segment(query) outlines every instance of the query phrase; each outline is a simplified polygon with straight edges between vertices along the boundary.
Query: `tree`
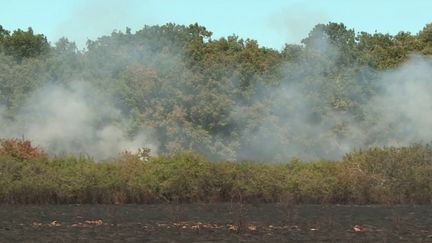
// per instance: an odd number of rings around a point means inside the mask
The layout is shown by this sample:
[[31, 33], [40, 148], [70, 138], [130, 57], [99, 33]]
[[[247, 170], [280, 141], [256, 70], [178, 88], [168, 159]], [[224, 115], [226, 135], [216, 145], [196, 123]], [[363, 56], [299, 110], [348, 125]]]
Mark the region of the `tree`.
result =
[[329, 57], [336, 60], [336, 65], [344, 66], [345, 65], [351, 65], [355, 63], [357, 54], [355, 50], [356, 45], [355, 34], [354, 29], [348, 29], [345, 25], [341, 23], [339, 24], [330, 22], [329, 24], [319, 24], [315, 26], [309, 34], [307, 38], [303, 39], [302, 42], [309, 50], [315, 51], [326, 57]]
[[422, 52], [427, 55], [432, 55], [432, 23], [428, 23], [417, 35], [417, 37], [422, 44], [423, 45]]
[[4, 41], [4, 39], [8, 36], [9, 36], [10, 31], [9, 33], [9, 31], [4, 29], [2, 25], [0, 25], [0, 45], [2, 45]]
[[3, 41], [4, 51], [6, 55], [10, 55], [15, 57], [18, 62], [21, 62], [23, 58], [28, 58], [37, 57], [41, 55], [47, 54], [50, 49], [50, 46], [45, 36], [41, 34], [34, 34], [32, 28], [29, 27], [27, 31], [24, 31], [20, 29], [15, 30], [11, 35], [3, 35]]

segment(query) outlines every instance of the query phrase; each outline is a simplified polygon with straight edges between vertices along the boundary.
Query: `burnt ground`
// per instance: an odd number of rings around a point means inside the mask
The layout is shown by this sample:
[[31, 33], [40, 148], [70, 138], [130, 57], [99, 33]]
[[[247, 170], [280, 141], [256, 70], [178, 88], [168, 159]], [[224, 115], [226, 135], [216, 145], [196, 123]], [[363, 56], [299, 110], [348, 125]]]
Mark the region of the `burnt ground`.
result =
[[245, 205], [239, 204], [221, 204], [189, 204], [123, 205], [0, 205], [0, 242], [432, 242], [432, 206], [372, 206], [304, 205], [298, 206], [274, 204]]

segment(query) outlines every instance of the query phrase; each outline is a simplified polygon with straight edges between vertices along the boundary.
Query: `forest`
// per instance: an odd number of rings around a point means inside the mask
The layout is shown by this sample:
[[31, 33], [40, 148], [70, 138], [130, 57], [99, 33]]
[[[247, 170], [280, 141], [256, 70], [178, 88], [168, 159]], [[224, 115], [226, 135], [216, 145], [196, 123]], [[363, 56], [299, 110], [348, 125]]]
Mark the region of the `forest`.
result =
[[415, 203], [432, 203], [432, 150], [428, 144], [432, 137], [432, 58], [432, 24], [428, 24], [416, 34], [401, 31], [395, 35], [379, 33], [357, 32], [341, 23], [317, 24], [299, 44], [287, 44], [279, 50], [260, 46], [256, 40], [241, 38], [235, 35], [213, 39], [211, 31], [198, 24], [185, 25], [169, 24], [143, 27], [133, 33], [130, 28], [88, 41], [85, 48], [79, 49], [73, 41], [63, 37], [52, 44], [43, 34], [36, 34], [30, 27], [26, 30], [7, 30], [0, 26], [0, 138], [0, 202], [113, 202], [196, 201], [224, 201], [241, 196], [244, 200], [277, 201], [286, 196], [298, 202]]

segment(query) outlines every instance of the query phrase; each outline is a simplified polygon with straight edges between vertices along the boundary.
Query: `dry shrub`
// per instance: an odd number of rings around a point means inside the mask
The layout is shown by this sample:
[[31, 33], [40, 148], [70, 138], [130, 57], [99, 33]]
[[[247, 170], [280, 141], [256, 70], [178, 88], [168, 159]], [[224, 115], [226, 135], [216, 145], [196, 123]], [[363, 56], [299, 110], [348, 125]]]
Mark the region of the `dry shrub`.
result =
[[31, 141], [23, 139], [11, 138], [5, 139], [0, 139], [0, 155], [6, 156], [10, 156], [19, 160], [31, 160], [43, 158], [47, 158], [47, 153], [40, 148], [32, 145]]

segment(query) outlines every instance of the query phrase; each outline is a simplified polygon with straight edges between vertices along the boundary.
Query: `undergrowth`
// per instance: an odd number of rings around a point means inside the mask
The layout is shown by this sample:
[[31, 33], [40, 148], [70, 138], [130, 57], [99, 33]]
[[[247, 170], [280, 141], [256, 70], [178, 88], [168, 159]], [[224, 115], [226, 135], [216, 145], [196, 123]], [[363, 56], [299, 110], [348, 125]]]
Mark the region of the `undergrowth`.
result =
[[181, 202], [282, 202], [287, 198], [293, 203], [393, 204], [430, 204], [432, 200], [432, 148], [428, 145], [415, 145], [398, 148], [394, 147], [372, 148], [350, 152], [338, 161], [314, 161], [308, 162], [295, 160], [284, 163], [209, 161], [199, 155], [189, 152], [153, 157], [148, 156], [147, 149], [144, 158], [142, 151], [136, 154], [128, 152], [122, 153], [116, 160], [99, 162], [88, 157], [78, 156], [49, 156], [42, 149], [32, 146], [30, 141], [17, 139], [1, 139], [0, 144], [0, 202], [7, 203], [148, 203]]

